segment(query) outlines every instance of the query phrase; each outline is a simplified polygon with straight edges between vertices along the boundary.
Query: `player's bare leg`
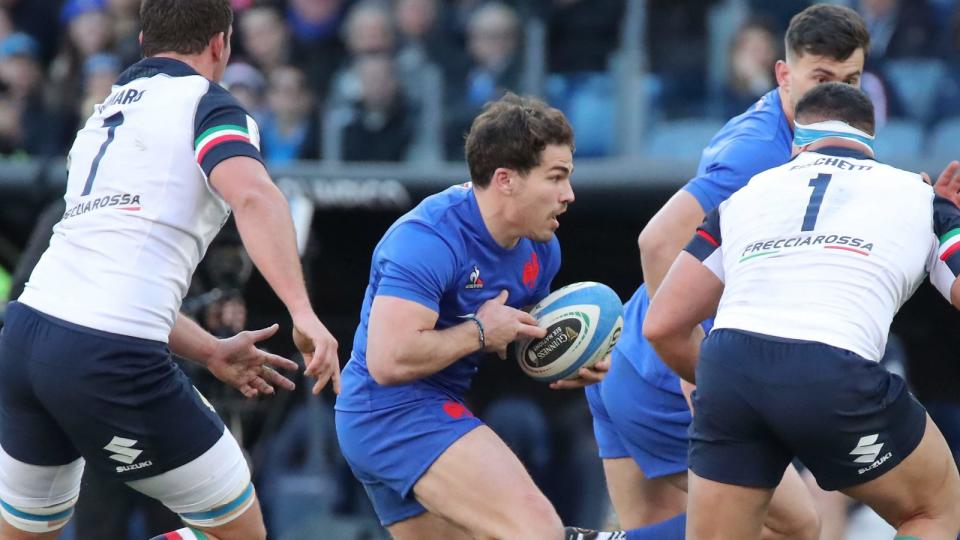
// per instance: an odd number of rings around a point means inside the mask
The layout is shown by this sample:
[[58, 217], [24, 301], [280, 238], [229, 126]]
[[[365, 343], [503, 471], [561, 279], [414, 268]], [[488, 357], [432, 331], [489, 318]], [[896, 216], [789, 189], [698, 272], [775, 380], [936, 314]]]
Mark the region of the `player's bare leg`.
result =
[[820, 520], [813, 499], [798, 472], [793, 466], [788, 466], [780, 483], [775, 490], [768, 509], [761, 538], [765, 540], [787, 539], [794, 540], [818, 540], [820, 536]]
[[418, 481], [413, 490], [417, 499], [428, 511], [453, 522], [469, 531], [473, 536], [483, 538], [510, 538], [563, 539], [564, 530], [560, 519], [552, 505], [537, 487], [519, 460], [502, 440], [488, 427], [480, 426], [466, 434], [447, 449]]
[[760, 538], [767, 509], [772, 498], [774, 490], [739, 486], [717, 482], [701, 477], [690, 471], [686, 536], [687, 540], [751, 540]]
[[918, 447], [898, 465], [878, 478], [842, 491], [847, 494], [867, 504], [896, 529], [899, 536], [911, 536], [929, 540], [955, 540], [960, 530], [960, 475], [945, 440], [937, 427], [927, 414], [925, 432]]
[[62, 531], [60, 530], [51, 531], [46, 533], [31, 533], [17, 529], [10, 525], [0, 516], [0, 540], [56, 540]]
[[662, 522], [686, 511], [687, 472], [651, 479], [646, 477], [633, 458], [626, 458], [604, 459], [603, 464], [608, 491], [622, 529], [633, 529]]
[[418, 540], [435, 538], [446, 540], [471, 540], [475, 538], [468, 531], [444, 518], [429, 511], [418, 516], [399, 522], [388, 527], [389, 532], [394, 540]]
[[813, 498], [818, 513], [821, 519], [821, 529], [820, 540], [842, 540], [846, 537], [847, 515], [850, 498], [839, 491], [826, 491], [820, 488], [812, 474], [807, 470], [802, 477]]

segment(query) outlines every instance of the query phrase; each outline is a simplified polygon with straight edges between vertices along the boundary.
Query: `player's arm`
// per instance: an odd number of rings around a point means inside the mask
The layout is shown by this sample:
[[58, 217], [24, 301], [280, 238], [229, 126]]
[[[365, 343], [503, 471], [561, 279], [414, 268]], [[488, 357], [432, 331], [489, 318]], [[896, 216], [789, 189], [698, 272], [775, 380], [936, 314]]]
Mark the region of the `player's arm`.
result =
[[937, 237], [936, 248], [932, 253], [927, 269], [930, 281], [945, 298], [956, 308], [960, 311], [960, 211], [955, 200], [937, 196], [934, 200], [934, 232]]
[[695, 384], [695, 370], [704, 333], [699, 324], [704, 320], [715, 315], [723, 289], [722, 253], [719, 230], [719, 213], [715, 210], [705, 220], [685, 249], [676, 259], [663, 282], [657, 295], [653, 297], [643, 325], [643, 336], [649, 341], [665, 364], [685, 380]]
[[317, 394], [328, 380], [332, 380], [335, 393], [339, 391], [339, 360], [337, 354], [337, 342], [316, 316], [308, 298], [296, 245], [294, 227], [287, 202], [264, 168], [259, 150], [259, 138], [257, 125], [229, 93], [216, 86], [212, 87], [198, 102], [194, 128], [194, 146], [197, 163], [212, 186], [233, 209], [241, 239], [253, 262], [290, 313], [294, 326], [294, 342], [304, 357], [307, 375], [318, 378], [313, 390]]
[[686, 190], [680, 190], [672, 196], [664, 206], [651, 218], [638, 237], [638, 245], [640, 250], [642, 270], [649, 297], [653, 298], [676, 257], [682, 250], [692, 233], [704, 218], [704, 211], [695, 197]]
[[[536, 326], [536, 321], [528, 313], [505, 305], [508, 292], [502, 291], [498, 296], [484, 303], [475, 315], [480, 324], [471, 320], [443, 329], [435, 329], [439, 313], [415, 301], [389, 296], [378, 296], [374, 299], [368, 323], [367, 366], [371, 375], [380, 385], [404, 384], [425, 377], [442, 370], [461, 358], [479, 351], [505, 353], [507, 345], [521, 335], [543, 337], [544, 331]], [[483, 326], [483, 341], [479, 334]]]
[[313, 391], [318, 392], [332, 377], [335, 391], [339, 392], [339, 361], [337, 355], [337, 342], [315, 315], [306, 290], [299, 256], [296, 247], [295, 232], [287, 200], [273, 182], [261, 162], [246, 156], [236, 156], [224, 160], [215, 166], [209, 176], [211, 184], [232, 208], [241, 239], [253, 262], [288, 310], [294, 324], [297, 346], [304, 354], [307, 365], [306, 374], [319, 378]]
[[247, 397], [254, 397], [260, 394], [273, 394], [275, 385], [291, 391], [295, 388], [294, 383], [273, 369], [278, 368], [293, 370], [297, 369], [297, 364], [285, 358], [262, 351], [256, 347], [257, 343], [272, 336], [278, 329], [277, 325], [254, 331], [244, 331], [230, 338], [218, 339], [183, 314], [179, 314], [169, 337], [168, 346], [174, 354], [202, 365], [223, 382], [237, 389]]

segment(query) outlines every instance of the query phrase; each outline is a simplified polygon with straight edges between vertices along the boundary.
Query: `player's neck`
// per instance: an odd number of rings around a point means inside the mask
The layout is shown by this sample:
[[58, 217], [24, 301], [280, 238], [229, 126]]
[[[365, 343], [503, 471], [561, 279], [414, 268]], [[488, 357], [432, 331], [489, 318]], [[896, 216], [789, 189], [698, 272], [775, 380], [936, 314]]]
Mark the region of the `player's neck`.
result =
[[166, 58], [180, 61], [188, 65], [192, 68], [199, 74], [208, 79], [213, 80], [213, 76], [215, 71], [215, 67], [211, 61], [200, 55], [187, 55], [170, 52], [163, 52], [152, 56], [156, 58]]
[[475, 195], [482, 220], [484, 225], [496, 243], [503, 248], [510, 249], [517, 245], [520, 237], [508, 218], [502, 204], [498, 204], [495, 193], [489, 189], [474, 189]]
[[789, 96], [781, 85], [778, 88], [778, 93], [780, 98], [782, 111], [783, 111], [789, 126], [793, 129], [794, 123], [794, 112], [789, 104], [790, 102]]
[[803, 151], [808, 151], [815, 152], [821, 149], [828, 148], [842, 148], [855, 150], [874, 158], [874, 153], [868, 146], [840, 137], [826, 137], [815, 141], [805, 147]]

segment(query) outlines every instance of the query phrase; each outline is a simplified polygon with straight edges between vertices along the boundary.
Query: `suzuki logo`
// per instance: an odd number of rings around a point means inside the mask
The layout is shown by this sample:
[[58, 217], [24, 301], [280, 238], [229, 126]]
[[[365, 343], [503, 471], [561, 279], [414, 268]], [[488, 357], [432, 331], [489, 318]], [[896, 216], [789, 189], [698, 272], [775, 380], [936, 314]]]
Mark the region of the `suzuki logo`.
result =
[[114, 454], [108, 456], [112, 459], [125, 464], [132, 464], [143, 451], [132, 448], [138, 441], [130, 439], [114, 436], [112, 440], [103, 449]]

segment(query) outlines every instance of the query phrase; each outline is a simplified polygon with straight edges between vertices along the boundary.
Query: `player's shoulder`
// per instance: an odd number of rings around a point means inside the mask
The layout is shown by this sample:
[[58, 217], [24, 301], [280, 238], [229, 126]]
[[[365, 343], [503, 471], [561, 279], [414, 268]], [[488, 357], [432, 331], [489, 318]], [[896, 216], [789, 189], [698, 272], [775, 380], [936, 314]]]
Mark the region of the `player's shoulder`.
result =
[[210, 84], [209, 80], [203, 77], [187, 64], [171, 58], [157, 57], [148, 57], [136, 62], [123, 71], [113, 86], [125, 86], [135, 82], [150, 84], [176, 84], [180, 87], [176, 93], [166, 92], [171, 97], [195, 95], [202, 94]]
[[464, 220], [469, 219], [472, 187], [469, 183], [454, 186], [425, 198], [415, 207], [397, 220], [385, 236], [385, 240], [389, 237], [411, 241], [416, 238], [426, 241], [440, 240], [454, 252], [462, 251], [463, 241]]
[[711, 141], [710, 146], [718, 151], [733, 152], [739, 151], [745, 154], [758, 149], [764, 149], [773, 145], [782, 146], [782, 140], [790, 135], [790, 127], [782, 108], [778, 91], [775, 89], [764, 95], [753, 105], [743, 113], [730, 119], [717, 133]]

